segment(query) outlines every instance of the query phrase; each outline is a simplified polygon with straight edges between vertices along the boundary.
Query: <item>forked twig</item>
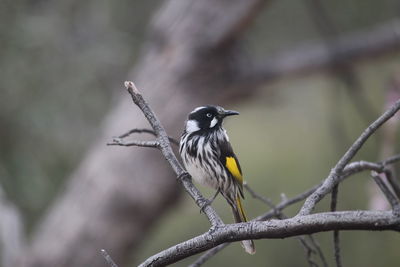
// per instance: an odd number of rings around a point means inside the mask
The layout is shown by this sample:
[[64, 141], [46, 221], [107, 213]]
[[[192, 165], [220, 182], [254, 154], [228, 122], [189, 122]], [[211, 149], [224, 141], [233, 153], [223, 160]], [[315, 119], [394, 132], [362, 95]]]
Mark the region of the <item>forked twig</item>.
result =
[[[117, 137], [121, 139], [122, 139], [127, 137], [135, 133], [146, 133], [150, 134], [154, 136], [156, 136], [156, 135], [155, 131], [150, 129], [144, 128], [134, 128], [125, 133]], [[179, 141], [176, 139], [172, 137], [168, 136], [169, 141], [173, 144], [178, 146], [179, 145]]]

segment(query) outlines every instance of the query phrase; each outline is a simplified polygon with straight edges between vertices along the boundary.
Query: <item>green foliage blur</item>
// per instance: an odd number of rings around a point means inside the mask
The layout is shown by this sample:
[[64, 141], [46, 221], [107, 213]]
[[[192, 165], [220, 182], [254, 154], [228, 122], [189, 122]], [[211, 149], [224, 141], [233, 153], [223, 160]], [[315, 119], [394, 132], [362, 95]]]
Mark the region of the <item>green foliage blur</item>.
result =
[[[81, 160], [86, 149], [101, 128], [101, 121], [114, 102], [114, 87], [126, 78], [127, 73], [133, 65], [145, 37], [146, 25], [155, 9], [163, 1], [75, 1], [51, 1], [3, 0], [0, 5], [0, 182], [9, 197], [21, 209], [30, 230], [62, 187], [64, 182]], [[276, 202], [280, 202], [281, 192], [290, 198], [323, 180], [345, 150], [360, 133], [383, 110], [384, 94], [392, 75], [400, 70], [398, 53], [354, 65], [355, 73], [362, 83], [362, 95], [367, 99], [367, 107], [375, 117], [366, 118], [349, 95], [350, 88], [339, 78], [327, 72], [301, 78], [284, 79], [262, 88], [254, 98], [226, 107], [239, 110], [241, 115], [227, 121], [226, 126], [248, 182], [255, 189]], [[309, 41], [317, 41], [322, 39], [310, 15], [306, 2], [285, 0], [268, 3], [244, 38], [243, 47], [250, 56], [271, 55]], [[399, 266], [398, 250], [400, 235], [390, 232], [346, 232], [341, 234], [344, 266]], [[245, 255], [239, 244], [234, 244], [210, 260], [205, 266], [307, 266], [303, 249], [296, 239], [256, 241], [258, 253], [254, 256]], [[188, 197], [165, 219], [161, 221], [132, 262], [136, 263], [158, 251], [208, 230], [208, 223]], [[396, 17], [400, 11], [400, 5], [394, 0], [372, 1], [359, 1], [331, 0], [323, 3], [341, 34], [364, 29]], [[352, 177], [340, 187], [338, 209], [366, 209], [368, 201], [368, 173]], [[379, 152], [382, 140], [377, 135], [370, 140], [357, 158], [368, 160], [379, 160]], [[245, 203], [250, 218], [266, 211], [268, 207], [247, 195]], [[316, 235], [331, 265], [333, 261], [331, 233]], [[226, 222], [232, 221], [230, 209], [219, 196], [214, 205]], [[197, 257], [193, 257], [175, 266], [186, 266]], [[288, 215], [296, 214], [298, 205], [287, 210]], [[317, 207], [326, 210], [329, 204], [325, 201]], [[204, 190], [210, 197], [213, 192]]]

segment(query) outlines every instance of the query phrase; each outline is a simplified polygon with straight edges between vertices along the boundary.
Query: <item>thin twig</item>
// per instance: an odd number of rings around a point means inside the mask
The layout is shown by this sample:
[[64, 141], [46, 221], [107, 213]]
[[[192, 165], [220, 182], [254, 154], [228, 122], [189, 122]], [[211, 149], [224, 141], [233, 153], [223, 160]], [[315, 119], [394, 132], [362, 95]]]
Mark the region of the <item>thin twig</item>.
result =
[[341, 267], [342, 265], [341, 255], [340, 240], [340, 234], [338, 230], [334, 230], [336, 231], [333, 231], [334, 249], [334, 253], [335, 261], [337, 267]]
[[254, 219], [254, 220], [259, 221], [264, 221], [274, 217], [282, 210], [289, 206], [290, 206], [303, 200], [310, 196], [316, 190], [320, 187], [322, 183], [317, 185], [316, 185], [310, 189], [306, 190], [305, 192], [301, 193], [294, 197], [290, 199], [286, 199], [281, 201], [275, 208], [269, 211], [262, 215], [261, 215]]
[[[341, 267], [342, 265], [341, 255], [340, 250], [340, 239], [339, 232], [338, 230], [334, 230], [333, 233], [334, 252], [335, 262], [337, 267]], [[332, 212], [336, 211], [337, 207], [337, 202], [339, 189], [339, 185], [337, 184], [338, 185], [334, 186], [331, 194], [331, 202], [330, 209]]]
[[400, 161], [400, 154], [396, 154], [396, 155], [390, 157], [380, 162], [381, 164], [385, 166], [396, 162]]
[[309, 236], [308, 234], [308, 237], [311, 241], [317, 251], [318, 254], [322, 262], [324, 267], [328, 267], [328, 264], [321, 248], [319, 244], [314, 238], [314, 236], [310, 234]]
[[113, 146], [131, 146], [146, 147], [155, 148], [159, 148], [160, 144], [158, 141], [135, 141], [137, 140], [129, 141], [125, 141], [122, 139], [118, 138], [114, 138], [112, 142], [111, 143], [107, 143], [107, 145]]
[[371, 175], [373, 179], [387, 199], [391, 206], [394, 211], [398, 211], [398, 210], [400, 206], [399, 200], [396, 197], [388, 187], [381, 177], [377, 172], [373, 171], [372, 170]]
[[222, 250], [231, 244], [232, 243], [223, 243], [209, 250], [199, 257], [191, 264], [187, 267], [198, 267], [202, 265], [208, 260]]
[[400, 99], [385, 112], [376, 120], [370, 125], [364, 131], [357, 139], [341, 158], [335, 166], [331, 171], [329, 175], [324, 181], [322, 185], [312, 194], [307, 198], [298, 215], [306, 215], [311, 213], [318, 202], [328, 194], [337, 183], [340, 182], [340, 177], [342, 172], [345, 167], [349, 162], [361, 148], [371, 135], [378, 129], [400, 109]]
[[[252, 189], [246, 182], [244, 182], [243, 187], [249, 192], [252, 197], [261, 201], [267, 205], [272, 209], [276, 209], [276, 207], [272, 201], [272, 200], [264, 196], [259, 194]], [[278, 217], [281, 213], [281, 211], [277, 211], [277, 215]]]
[[102, 256], [103, 256], [110, 267], [118, 267], [118, 266], [113, 260], [110, 255], [109, 255], [105, 249], [101, 249], [101, 252]]
[[390, 169], [386, 168], [385, 168], [384, 172], [388, 181], [391, 186], [393, 190], [393, 191], [398, 199], [400, 199], [400, 185], [396, 178], [393, 176], [393, 172]]
[[[119, 136], [117, 137], [121, 139], [128, 137], [132, 134], [137, 133], [146, 133], [150, 134], [154, 136], [156, 136], [156, 135], [155, 131], [150, 129], [144, 128], [134, 128], [136, 129], [132, 129], [125, 133]], [[170, 136], [168, 136], [169, 141], [173, 144], [178, 146], [179, 145], [179, 141], [176, 139]]]

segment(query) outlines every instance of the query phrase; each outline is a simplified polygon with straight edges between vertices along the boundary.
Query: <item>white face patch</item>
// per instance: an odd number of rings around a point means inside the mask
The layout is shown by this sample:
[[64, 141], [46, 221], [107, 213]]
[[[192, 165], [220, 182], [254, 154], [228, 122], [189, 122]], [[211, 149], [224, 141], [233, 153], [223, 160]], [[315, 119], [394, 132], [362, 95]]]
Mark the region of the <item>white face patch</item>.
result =
[[210, 123], [210, 124], [209, 128], [213, 128], [217, 123], [218, 121], [216, 117], [214, 117]]
[[188, 120], [186, 123], [186, 132], [188, 133], [192, 133], [197, 131], [201, 129], [199, 127], [197, 121], [193, 120]]

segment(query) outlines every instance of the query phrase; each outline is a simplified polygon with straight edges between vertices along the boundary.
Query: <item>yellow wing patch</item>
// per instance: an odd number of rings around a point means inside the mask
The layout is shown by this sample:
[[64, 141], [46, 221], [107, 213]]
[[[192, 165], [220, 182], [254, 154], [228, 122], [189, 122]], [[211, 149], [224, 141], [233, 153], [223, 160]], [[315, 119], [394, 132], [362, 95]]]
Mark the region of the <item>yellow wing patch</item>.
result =
[[234, 157], [226, 157], [226, 167], [235, 179], [241, 184], [243, 184], [243, 178], [236, 161]]

